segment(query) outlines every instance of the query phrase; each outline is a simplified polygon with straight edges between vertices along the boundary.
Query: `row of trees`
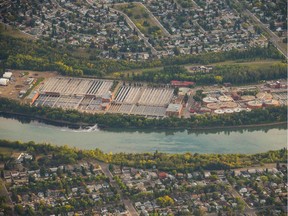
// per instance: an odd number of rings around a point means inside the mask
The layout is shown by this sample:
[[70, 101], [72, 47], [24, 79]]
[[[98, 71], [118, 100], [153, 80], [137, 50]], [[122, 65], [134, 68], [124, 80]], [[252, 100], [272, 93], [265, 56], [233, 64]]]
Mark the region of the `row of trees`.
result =
[[216, 76], [220, 76], [223, 78], [221, 82], [228, 82], [240, 84], [252, 82], [256, 82], [260, 80], [278, 79], [283, 78], [287, 78], [287, 65], [283, 63], [278, 63], [274, 64], [271, 64], [271, 66], [264, 68], [253, 69], [252, 67], [236, 65], [232, 65], [216, 66], [213, 71]]
[[[285, 148], [280, 150], [272, 151], [250, 155], [240, 154], [200, 154], [196, 153], [172, 154], [156, 152], [152, 153], [119, 153], [113, 154], [109, 153], [105, 153], [98, 149], [92, 150], [82, 150], [71, 148], [68, 152], [78, 155], [78, 158], [92, 159], [91, 158], [123, 166], [131, 166], [141, 168], [151, 168], [156, 167], [161, 170], [182, 172], [186, 173], [187, 172], [206, 170], [215, 170], [245, 167], [258, 164], [265, 163], [287, 162], [287, 149]], [[32, 142], [25, 143], [21, 143], [17, 141], [11, 142], [13, 141], [0, 140], [0, 147], [19, 149], [23, 151], [27, 150], [32, 147], [38, 152], [46, 152], [46, 154], [54, 154], [60, 152], [64, 153], [63, 148], [68, 156], [70, 155], [65, 149], [70, 147], [56, 146], [49, 144], [36, 144]]]
[[235, 49], [227, 52], [209, 53], [205, 53], [197, 55], [183, 55], [164, 58], [162, 59], [163, 65], [172, 65], [195, 64], [209, 64], [219, 62], [223, 62], [229, 60], [236, 60], [243, 59], [251, 61], [251, 60], [259, 58], [265, 59], [269, 58], [276, 59], [284, 59], [282, 55], [279, 52], [279, 51], [272, 46], [262, 48], [260, 47], [254, 47], [243, 51], [237, 50]]
[[[5, 68], [18, 69], [24, 69], [44, 71], [58, 71], [65, 75], [82, 75], [82, 73], [86, 75], [93, 75], [101, 77], [110, 72], [141, 68], [157, 67], [162, 65], [160, 60], [150, 60], [146, 61], [132, 62], [125, 60], [121, 60], [101, 59], [94, 54], [100, 52], [94, 48], [87, 48], [83, 50], [79, 50], [79, 48], [68, 45], [58, 44], [56, 42], [34, 41], [24, 39], [14, 38], [0, 34], [0, 59], [5, 60]], [[79, 51], [84, 54], [79, 55]]]
[[9, 68], [18, 69], [38, 70], [43, 71], [48, 70], [57, 71], [61, 73], [62, 75], [73, 76], [83, 76], [83, 71], [80, 69], [73, 69], [73, 67], [67, 65], [60, 61], [54, 62], [50, 62], [46, 59], [38, 57], [33, 57], [30, 55], [17, 54], [15, 55], [9, 55], [9, 56], [6, 63]]
[[231, 65], [217, 66], [209, 73], [203, 72], [189, 73], [184, 67], [180, 66], [167, 66], [162, 69], [152, 70], [145, 72], [137, 74], [132, 74], [131, 78], [129, 75], [128, 79], [135, 81], [142, 81], [158, 83], [168, 83], [172, 80], [178, 80], [193, 81], [199, 84], [209, 84], [230, 82], [236, 84], [241, 84], [245, 83], [256, 82], [260, 80], [265, 80], [274, 79], [287, 78], [286, 64], [282, 63], [278, 63], [266, 68], [262, 68], [254, 69], [252, 67], [237, 65]]

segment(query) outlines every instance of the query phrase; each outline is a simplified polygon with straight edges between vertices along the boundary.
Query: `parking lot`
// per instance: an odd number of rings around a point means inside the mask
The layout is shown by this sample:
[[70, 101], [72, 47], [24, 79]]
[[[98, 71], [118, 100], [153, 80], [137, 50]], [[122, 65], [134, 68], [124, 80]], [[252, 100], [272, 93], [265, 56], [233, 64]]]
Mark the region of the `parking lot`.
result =
[[12, 72], [12, 76], [7, 86], [0, 86], [0, 97], [5, 97], [16, 100], [20, 100], [19, 93], [22, 91], [26, 92], [33, 86], [33, 82], [35, 82], [39, 79], [44, 79], [56, 76], [58, 74], [54, 72], [43, 72], [24, 70], [8, 70]]

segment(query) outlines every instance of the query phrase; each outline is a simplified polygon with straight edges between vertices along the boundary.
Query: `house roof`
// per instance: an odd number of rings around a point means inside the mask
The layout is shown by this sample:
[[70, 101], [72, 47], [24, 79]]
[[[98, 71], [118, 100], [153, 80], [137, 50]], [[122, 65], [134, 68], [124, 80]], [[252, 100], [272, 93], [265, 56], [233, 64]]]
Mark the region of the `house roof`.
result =
[[167, 178], [168, 174], [167, 176], [167, 173], [163, 172], [161, 172], [158, 174], [159, 178]]

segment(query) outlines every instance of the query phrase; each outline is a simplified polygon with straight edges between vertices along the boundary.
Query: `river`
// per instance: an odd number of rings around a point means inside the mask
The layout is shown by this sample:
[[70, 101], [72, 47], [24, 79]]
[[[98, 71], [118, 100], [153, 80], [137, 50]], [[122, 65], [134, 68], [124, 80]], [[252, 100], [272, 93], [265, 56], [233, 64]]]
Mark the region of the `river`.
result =
[[0, 139], [27, 141], [34, 141], [37, 143], [43, 143], [43, 142], [61, 145], [67, 144], [68, 146], [86, 149], [93, 149], [98, 148], [106, 152], [131, 152], [135, 153], [160, 151], [170, 153], [181, 153], [185, 152], [200, 153], [256, 153], [280, 149], [287, 146], [287, 126], [283, 126], [242, 129], [224, 130], [210, 130], [202, 131], [196, 130], [188, 132], [187, 130], [179, 131], [131, 130], [99, 130], [96, 126], [88, 129], [73, 129], [66, 127], [62, 127], [45, 124], [38, 121], [23, 120], [21, 121], [10, 118], [0, 117]]

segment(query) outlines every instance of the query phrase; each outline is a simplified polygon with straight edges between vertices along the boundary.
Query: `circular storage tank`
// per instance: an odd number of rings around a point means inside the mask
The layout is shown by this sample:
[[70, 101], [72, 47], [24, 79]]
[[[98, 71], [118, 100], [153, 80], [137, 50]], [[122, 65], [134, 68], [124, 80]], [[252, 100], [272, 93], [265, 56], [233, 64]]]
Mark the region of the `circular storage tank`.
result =
[[214, 110], [222, 108], [221, 107], [219, 103], [208, 103], [207, 106], [207, 108]]
[[263, 107], [262, 106], [262, 102], [255, 100], [247, 102], [247, 104], [248, 108], [255, 109]]
[[233, 101], [233, 98], [229, 96], [221, 96], [217, 99], [219, 99], [219, 101], [224, 102], [228, 102]]
[[224, 112], [228, 114], [230, 114], [234, 112], [234, 110], [232, 109], [225, 109]]
[[255, 96], [249, 95], [243, 95], [245, 96], [241, 96], [241, 100], [246, 101], [250, 101], [255, 100]]
[[216, 114], [224, 114], [224, 111], [222, 109], [218, 109], [213, 112]]
[[241, 108], [234, 108], [233, 111], [238, 113], [244, 110]]
[[258, 93], [256, 96], [258, 99], [268, 100], [271, 100], [273, 96], [269, 93], [263, 92]]
[[203, 101], [205, 104], [218, 102], [217, 98], [211, 97], [206, 97], [202, 99], [204, 100]]
[[221, 108], [236, 108], [238, 106], [237, 103], [233, 102], [224, 102], [220, 104]]
[[273, 106], [279, 106], [280, 104], [278, 100], [272, 100], [274, 99], [270, 100], [265, 100], [264, 102], [264, 106], [268, 107]]

